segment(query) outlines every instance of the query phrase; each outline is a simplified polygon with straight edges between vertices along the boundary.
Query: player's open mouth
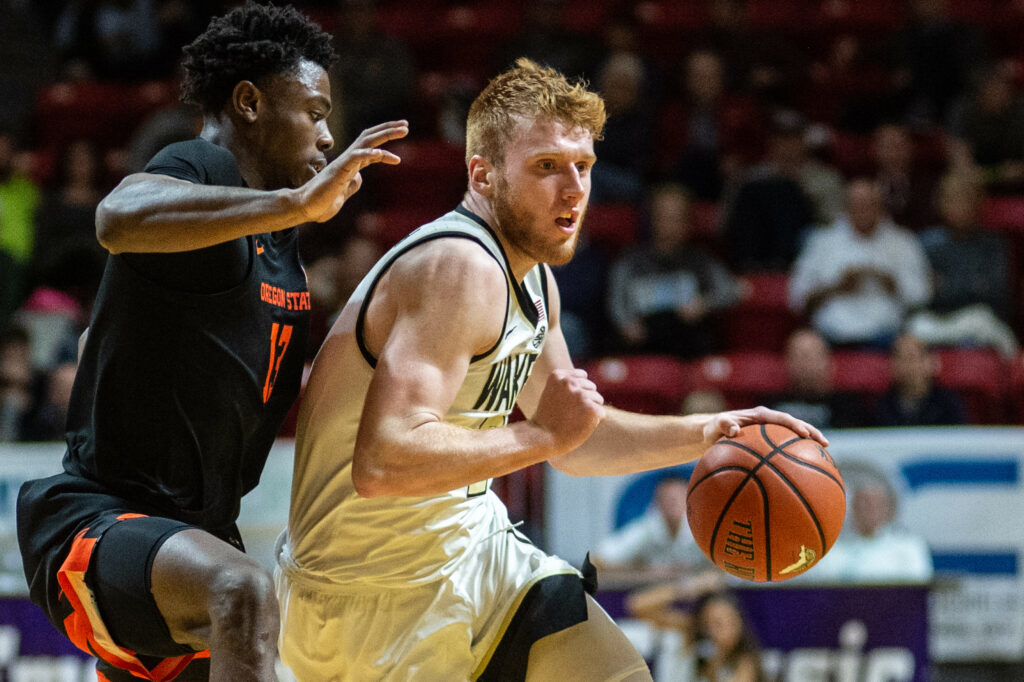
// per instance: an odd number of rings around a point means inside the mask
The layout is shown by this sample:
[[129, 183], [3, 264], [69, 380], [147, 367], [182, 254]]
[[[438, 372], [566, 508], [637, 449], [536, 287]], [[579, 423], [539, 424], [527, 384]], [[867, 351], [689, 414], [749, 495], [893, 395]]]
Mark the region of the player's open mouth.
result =
[[570, 212], [557, 217], [555, 222], [564, 230], [571, 230], [574, 228], [576, 221], [575, 213]]

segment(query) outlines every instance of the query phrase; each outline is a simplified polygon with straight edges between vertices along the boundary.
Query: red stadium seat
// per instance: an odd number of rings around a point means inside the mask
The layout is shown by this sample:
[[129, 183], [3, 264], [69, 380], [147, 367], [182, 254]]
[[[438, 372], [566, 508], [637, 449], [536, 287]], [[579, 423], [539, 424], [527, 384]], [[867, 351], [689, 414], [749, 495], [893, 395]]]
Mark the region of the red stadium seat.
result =
[[[378, 25], [389, 34], [400, 38], [416, 51], [425, 44], [432, 44], [438, 40], [438, 34], [446, 30], [446, 22], [442, 17], [449, 4], [432, 0], [393, 0], [395, 1], [378, 3], [375, 10]], [[424, 30], [428, 25], [432, 30]]]
[[696, 363], [693, 380], [695, 388], [719, 390], [724, 396], [728, 405], [732, 408], [751, 407], [762, 401], [766, 396], [782, 392], [788, 384], [788, 379], [783, 354], [761, 351], [731, 352], [730, 353], [706, 357]]
[[565, 0], [562, 9], [562, 25], [570, 31], [595, 35], [603, 31], [613, 9], [612, 3], [596, 2], [589, 0]]
[[438, 130], [442, 113], [449, 104], [449, 99], [453, 93], [472, 93], [479, 92], [487, 82], [480, 76], [478, 68], [468, 68], [463, 64], [457, 63], [442, 69], [421, 69], [417, 75], [411, 110], [408, 115], [413, 130]]
[[876, 33], [890, 31], [904, 23], [906, 15], [901, 4], [890, 0], [848, 0], [835, 2], [822, 2], [817, 8], [816, 20], [822, 29], [828, 29], [832, 32], [861, 33]]
[[922, 169], [931, 169], [941, 173], [948, 161], [947, 138], [945, 132], [923, 131], [913, 133], [914, 161], [915, 166]]
[[767, 31], [787, 33], [800, 31], [809, 28], [807, 20], [807, 9], [802, 3], [791, 0], [748, 0], [748, 8], [750, 25], [755, 28]]
[[[472, 69], [479, 78], [486, 79], [494, 75], [493, 70], [495, 66], [489, 58], [466, 59], [466, 55], [494, 55], [496, 46], [504, 43], [516, 35], [521, 27], [524, 13], [515, 3], [482, 3], [457, 4], [444, 11], [440, 26], [436, 19], [430, 24], [438, 39], [431, 45], [430, 57], [438, 60], [439, 66], [460, 64]], [[421, 53], [417, 53], [418, 61], [422, 61]]]
[[1008, 378], [1009, 405], [1011, 409], [1010, 421], [1015, 424], [1024, 425], [1024, 353], [1020, 353], [1012, 362], [1010, 368]]
[[1000, 7], [1003, 3], [998, 0], [950, 0], [949, 5], [949, 14], [954, 20], [981, 25], [986, 28], [995, 26], [1006, 19], [1006, 12]]
[[720, 206], [716, 201], [694, 201], [692, 205], [692, 228], [694, 237], [710, 240], [717, 240], [719, 232]]
[[62, 146], [77, 138], [85, 138], [106, 146], [126, 143], [128, 132], [119, 124], [125, 99], [123, 86], [114, 83], [98, 82], [61, 82], [39, 89], [33, 113], [33, 123], [35, 127], [35, 143], [37, 147]]
[[635, 9], [636, 18], [642, 27], [648, 27], [652, 30], [664, 31], [678, 34], [679, 30], [695, 30], [705, 27], [709, 19], [706, 6], [702, 3], [680, 2], [669, 0], [655, 0], [650, 2], [639, 3]]
[[388, 249], [403, 238], [414, 229], [439, 217], [442, 213], [418, 208], [395, 208], [376, 211], [369, 211], [360, 215], [358, 219], [358, 226], [359, 232], [376, 240], [383, 249]]
[[1010, 368], [996, 351], [989, 349], [946, 348], [935, 350], [938, 361], [937, 382], [960, 393], [966, 405], [971, 423], [978, 424], [1004, 424], [1007, 418], [1005, 406]]
[[648, 57], [660, 67], [670, 72], [678, 68], [685, 57], [690, 45], [689, 37], [695, 35], [708, 24], [708, 15], [706, 3], [698, 2], [680, 2], [676, 0], [655, 0], [636, 3], [634, 11], [638, 25], [639, 43]]
[[745, 279], [749, 285], [749, 292], [743, 300], [735, 306], [723, 312], [719, 319], [719, 329], [724, 347], [731, 351], [758, 351], [781, 352], [789, 335], [799, 325], [800, 317], [790, 310], [787, 302], [788, 284], [788, 274], [784, 272], [762, 272], [748, 274]]
[[424, 2], [381, 3], [377, 10], [379, 25], [388, 32], [403, 40], [414, 54], [417, 67], [422, 70], [447, 70], [457, 65], [482, 77], [491, 77], [496, 47], [518, 33], [522, 24], [523, 12], [515, 3], [437, 3], [428, 1]]
[[362, 171], [366, 178], [373, 177], [373, 182], [365, 182], [361, 191], [370, 195], [373, 206], [381, 209], [404, 208], [415, 208], [432, 211], [438, 215], [454, 208], [461, 199], [466, 189], [467, 177], [463, 148], [440, 140], [403, 140], [387, 146], [402, 159], [400, 164], [392, 166], [371, 167]]
[[83, 81], [55, 83], [38, 91], [33, 111], [34, 145], [40, 148], [54, 147], [59, 148], [76, 139], [83, 138], [95, 141], [102, 149], [126, 145], [139, 124], [154, 111], [169, 105], [175, 100], [177, 89], [171, 82], [153, 81], [132, 85], [109, 82]]
[[834, 388], [838, 391], [858, 393], [871, 397], [877, 397], [884, 393], [890, 383], [890, 362], [888, 354], [884, 351], [841, 350], [833, 352], [832, 372]]
[[1024, 232], [1024, 197], [1014, 196], [1000, 196], [996, 197], [988, 197], [982, 205], [981, 214], [981, 223], [989, 229], [1010, 232]]
[[833, 159], [836, 166], [844, 176], [849, 177], [869, 173], [872, 165], [871, 156], [871, 134], [852, 133], [838, 130], [833, 132], [832, 142], [833, 148]]
[[616, 255], [636, 241], [639, 227], [639, 213], [637, 208], [628, 204], [595, 204], [588, 208], [584, 222], [584, 229], [594, 243], [603, 246], [611, 255]]
[[689, 368], [685, 363], [674, 357], [658, 355], [637, 355], [633, 356], [612, 356], [588, 361], [582, 365], [596, 385], [608, 404], [627, 410], [650, 414], [678, 414], [684, 397], [690, 386]]

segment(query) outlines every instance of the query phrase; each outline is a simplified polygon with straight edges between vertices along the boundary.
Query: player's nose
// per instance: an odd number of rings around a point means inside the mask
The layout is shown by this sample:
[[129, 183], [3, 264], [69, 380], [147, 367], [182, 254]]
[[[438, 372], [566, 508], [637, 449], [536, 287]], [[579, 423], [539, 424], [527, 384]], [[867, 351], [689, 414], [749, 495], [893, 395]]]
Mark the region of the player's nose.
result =
[[320, 128], [318, 132], [319, 133], [316, 145], [318, 150], [322, 152], [326, 152], [333, 148], [334, 144], [334, 139], [325, 121], [321, 121], [319, 124]]

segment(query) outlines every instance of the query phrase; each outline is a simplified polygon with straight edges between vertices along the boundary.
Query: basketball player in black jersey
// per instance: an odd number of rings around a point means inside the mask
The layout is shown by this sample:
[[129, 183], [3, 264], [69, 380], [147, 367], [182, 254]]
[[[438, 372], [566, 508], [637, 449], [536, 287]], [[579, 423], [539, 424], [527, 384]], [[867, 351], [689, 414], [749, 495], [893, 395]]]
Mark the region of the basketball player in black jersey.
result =
[[200, 137], [164, 148], [141, 173], [127, 177], [98, 207], [97, 236], [110, 253], [82, 353], [67, 425], [67, 449], [61, 474], [24, 484], [18, 500], [18, 535], [31, 595], [56, 627], [97, 659], [99, 680], [276, 680], [274, 669], [279, 618], [270, 574], [245, 553], [235, 524], [241, 497], [256, 485], [274, 438], [299, 389], [308, 328], [309, 296], [297, 246], [298, 224], [329, 220], [361, 185], [360, 169], [374, 163], [398, 164], [398, 157], [378, 147], [407, 133], [405, 121], [385, 123], [366, 130], [329, 165], [324, 155], [334, 144], [325, 122], [332, 105], [326, 70], [334, 57], [330, 37], [296, 10], [249, 4], [218, 18], [185, 50], [183, 98], [200, 106], [205, 122]]

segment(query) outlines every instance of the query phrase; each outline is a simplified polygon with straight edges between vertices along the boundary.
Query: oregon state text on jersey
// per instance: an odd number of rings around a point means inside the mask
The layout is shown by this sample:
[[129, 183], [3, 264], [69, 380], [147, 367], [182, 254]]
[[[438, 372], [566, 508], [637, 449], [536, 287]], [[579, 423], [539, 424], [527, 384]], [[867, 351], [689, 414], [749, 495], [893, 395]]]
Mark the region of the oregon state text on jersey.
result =
[[[270, 448], [300, 388], [309, 324], [308, 289], [299, 254], [295, 227], [270, 234], [243, 237], [198, 250], [169, 253], [121, 253], [110, 255], [94, 302], [89, 332], [79, 363], [67, 419], [67, 450], [63, 465], [66, 473], [26, 482], [18, 497], [18, 537], [33, 602], [41, 606], [58, 630], [64, 631], [70, 603], [59, 578], [77, 537], [88, 526], [98, 538], [98, 522], [127, 512], [196, 525], [239, 548], [243, 545], [234, 524], [242, 496], [257, 484]], [[200, 138], [165, 146], [145, 169], [192, 183], [225, 186], [244, 185], [231, 151]], [[136, 560], [125, 564], [124, 579], [148, 580], [148, 567]], [[147, 588], [106, 608], [130, 608], [151, 597]], [[72, 564], [84, 559], [75, 553]]]
[[[237, 516], [241, 497], [257, 484], [271, 445], [299, 391], [304, 363], [310, 311], [306, 277], [300, 261], [297, 228], [242, 238], [206, 249], [178, 254], [119, 254], [110, 256], [102, 279], [74, 387], [68, 419], [68, 449], [64, 470], [100, 483], [113, 494], [146, 505], [146, 510], [210, 529], [230, 526]], [[242, 184], [230, 152], [200, 139], [172, 145], [156, 156], [147, 169], [189, 179], [224, 184]], [[196, 284], [208, 271], [235, 272], [231, 282]], [[178, 270], [185, 289], [167, 282], [162, 273]], [[215, 256], [216, 264], [200, 268]], [[194, 168], [206, 169], [196, 177]]]

